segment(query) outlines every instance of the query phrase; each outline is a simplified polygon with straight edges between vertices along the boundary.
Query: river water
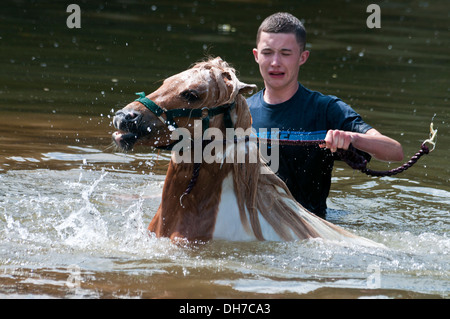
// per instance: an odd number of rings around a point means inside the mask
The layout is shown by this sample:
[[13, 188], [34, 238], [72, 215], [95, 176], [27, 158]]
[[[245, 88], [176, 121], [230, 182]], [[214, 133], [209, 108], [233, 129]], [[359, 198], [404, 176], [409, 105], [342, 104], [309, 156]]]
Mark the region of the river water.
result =
[[[81, 0], [81, 28], [69, 29], [66, 24], [68, 6], [63, 2], [3, 1], [0, 17], [0, 298], [397, 298], [448, 298], [450, 290], [449, 226], [450, 194], [449, 177], [449, 60], [448, 1], [381, 1], [381, 29], [369, 29], [366, 25], [366, 1], [200, 1], [174, 1], [137, 2], [129, 1], [108, 1], [101, 5]], [[369, 124], [402, 143], [406, 158], [412, 156], [428, 136], [431, 120], [439, 132], [436, 150], [424, 157], [411, 169], [397, 176], [378, 178], [369, 177], [338, 162], [335, 167], [329, 203], [329, 220], [358, 234], [384, 244], [386, 249], [371, 249], [333, 244], [317, 240], [282, 243], [266, 242], [240, 243], [217, 241], [194, 247], [180, 247], [146, 233], [146, 228], [158, 206], [170, 153], [138, 148], [124, 155], [111, 145], [112, 114], [134, 98], [134, 92], [155, 90], [164, 78], [184, 70], [207, 55], [219, 55], [237, 68], [241, 81], [263, 85], [251, 53], [256, 31], [263, 18], [276, 11], [288, 11], [303, 19], [309, 35], [310, 59], [300, 72], [300, 81], [309, 88], [338, 96], [355, 108]], [[400, 164], [371, 161], [372, 169], [391, 169]]]

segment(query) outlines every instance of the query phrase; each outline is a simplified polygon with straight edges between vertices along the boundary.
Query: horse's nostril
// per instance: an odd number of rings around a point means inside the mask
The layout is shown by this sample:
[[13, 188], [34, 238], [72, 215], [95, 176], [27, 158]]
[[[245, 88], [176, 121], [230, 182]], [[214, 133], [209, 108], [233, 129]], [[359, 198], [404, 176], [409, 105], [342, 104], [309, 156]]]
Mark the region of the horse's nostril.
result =
[[127, 121], [127, 122], [136, 120], [140, 115], [140, 113], [136, 111], [125, 111], [121, 110], [116, 112], [115, 117], [121, 120], [122, 121]]
[[117, 112], [116, 112], [115, 116], [113, 120], [113, 125], [119, 130], [121, 130], [127, 132], [136, 132], [139, 130], [140, 120], [142, 116], [139, 112], [132, 110], [121, 110]]
[[128, 112], [126, 113], [125, 114], [125, 120], [129, 120], [127, 121], [133, 120], [139, 116], [140, 115], [136, 112]]

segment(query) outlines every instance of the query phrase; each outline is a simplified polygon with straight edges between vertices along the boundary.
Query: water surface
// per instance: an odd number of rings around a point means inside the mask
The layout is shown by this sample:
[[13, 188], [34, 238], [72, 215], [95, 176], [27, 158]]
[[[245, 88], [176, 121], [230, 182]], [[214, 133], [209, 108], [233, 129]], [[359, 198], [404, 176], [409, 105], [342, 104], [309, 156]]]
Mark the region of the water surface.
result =
[[[448, 298], [450, 289], [449, 272], [449, 210], [450, 206], [449, 167], [449, 58], [448, 5], [446, 1], [381, 1], [382, 27], [375, 30], [366, 28], [367, 3], [340, 1], [198, 1], [194, 2], [168, 1], [142, 4], [125, 1], [110, 1], [101, 5], [81, 1], [81, 29], [67, 29], [65, 5], [52, 2], [25, 3], [6, 0], [0, 14], [0, 250], [0, 296], [31, 298], [221, 298], [225, 297], [286, 298]], [[317, 240], [282, 243], [267, 242], [235, 243], [216, 241], [195, 247], [179, 247], [150, 235], [145, 229], [158, 208], [169, 153], [140, 148], [124, 155], [111, 146], [112, 120], [113, 113], [135, 98], [134, 92], [155, 90], [164, 78], [184, 70], [207, 55], [218, 55], [235, 66], [242, 81], [263, 86], [251, 53], [257, 28], [265, 16], [277, 11], [289, 11], [303, 19], [309, 34], [310, 59], [300, 72], [300, 80], [307, 87], [340, 97], [354, 107], [369, 124], [402, 143], [406, 157], [413, 156], [427, 136], [431, 120], [439, 130], [437, 149], [405, 173], [393, 177], [373, 178], [352, 170], [343, 163], [336, 163], [329, 203], [329, 220], [358, 234], [384, 244], [388, 249], [371, 249], [333, 244]], [[399, 164], [372, 161], [373, 169], [391, 169]]]

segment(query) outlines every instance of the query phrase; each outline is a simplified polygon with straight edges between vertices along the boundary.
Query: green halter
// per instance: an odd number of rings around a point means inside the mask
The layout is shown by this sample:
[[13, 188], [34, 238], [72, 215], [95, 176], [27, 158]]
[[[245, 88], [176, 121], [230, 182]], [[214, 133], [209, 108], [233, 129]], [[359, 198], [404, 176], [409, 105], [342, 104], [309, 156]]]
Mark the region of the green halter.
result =
[[[233, 126], [231, 119], [230, 112], [235, 106], [235, 102], [228, 104], [226, 104], [211, 108], [206, 107], [199, 109], [189, 109], [185, 108], [177, 109], [166, 110], [157, 105], [156, 103], [146, 97], [144, 92], [135, 93], [141, 97], [135, 100], [141, 103], [157, 116], [165, 125], [177, 128], [176, 122], [173, 120], [178, 117], [202, 118], [202, 126], [203, 132], [210, 127], [209, 126], [210, 118], [220, 114], [224, 114], [224, 123], [227, 128], [232, 128]], [[161, 115], [166, 114], [166, 120]]]

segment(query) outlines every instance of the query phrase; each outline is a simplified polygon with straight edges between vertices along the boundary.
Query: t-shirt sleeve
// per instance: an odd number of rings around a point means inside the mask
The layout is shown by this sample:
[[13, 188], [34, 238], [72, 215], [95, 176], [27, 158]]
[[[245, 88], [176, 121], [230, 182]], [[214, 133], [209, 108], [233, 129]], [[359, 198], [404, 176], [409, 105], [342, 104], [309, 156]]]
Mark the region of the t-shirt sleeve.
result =
[[[360, 115], [352, 109], [349, 105], [342, 101], [336, 98], [337, 99], [333, 101], [328, 105], [327, 114], [327, 118], [328, 124], [330, 129], [339, 129], [345, 131], [350, 131], [364, 134], [373, 127], [364, 122]], [[367, 161], [371, 161], [371, 157], [368, 153], [355, 149], [356, 152], [364, 157]], [[340, 159], [338, 156], [336, 159]]]
[[345, 131], [349, 131], [361, 133], [365, 133], [372, 128], [369, 124], [365, 123], [359, 114], [353, 110], [350, 106], [341, 100], [335, 99], [329, 103], [327, 110], [327, 125], [329, 129], [339, 129]]

